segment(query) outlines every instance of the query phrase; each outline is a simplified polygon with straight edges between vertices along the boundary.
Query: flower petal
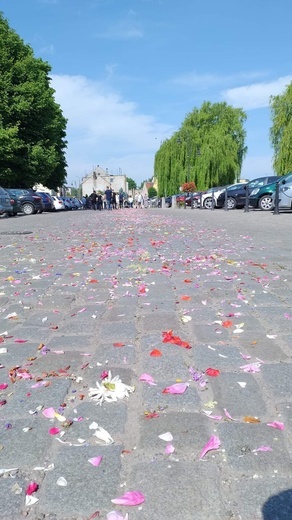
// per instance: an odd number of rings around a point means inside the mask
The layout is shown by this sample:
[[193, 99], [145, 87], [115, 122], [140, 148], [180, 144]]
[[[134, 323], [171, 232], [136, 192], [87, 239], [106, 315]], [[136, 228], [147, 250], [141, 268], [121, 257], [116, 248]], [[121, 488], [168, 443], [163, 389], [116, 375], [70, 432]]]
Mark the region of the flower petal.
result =
[[185, 392], [189, 385], [188, 383], [177, 383], [175, 384], [170, 386], [166, 388], [162, 391], [162, 393], [167, 394], [182, 394]]
[[130, 492], [126, 492], [123, 496], [111, 500], [112, 503], [120, 505], [126, 505], [131, 506], [138, 505], [144, 502], [145, 501], [145, 497], [144, 496], [141, 492], [137, 491], [128, 491]]
[[201, 453], [199, 458], [202, 459], [207, 452], [211, 450], [214, 450], [219, 448], [221, 444], [219, 437], [212, 435], [208, 442], [207, 443], [204, 447]]
[[101, 462], [103, 457], [101, 456], [98, 456], [88, 459], [88, 463], [89, 462], [94, 466], [98, 467], [99, 466]]
[[167, 454], [171, 454], [174, 453], [175, 449], [173, 445], [169, 444], [168, 444], [165, 449], [165, 453]]
[[152, 376], [146, 373], [145, 373], [140, 376], [139, 381], [146, 382], [150, 385], [156, 385]]
[[107, 513], [107, 520], [128, 520], [128, 512], [125, 516], [125, 518], [120, 512], [114, 511]]
[[38, 490], [39, 487], [37, 483], [32, 481], [31, 483], [30, 481], [30, 483], [26, 489], [26, 495], [31, 495]]
[[283, 423], [281, 422], [275, 421], [271, 423], [267, 423], [267, 426], [270, 426], [277, 429], [284, 430], [285, 427]]
[[61, 432], [60, 428], [56, 427], [54, 427], [49, 430], [50, 435], [56, 435]]
[[171, 433], [169, 432], [167, 432], [158, 436], [161, 440], [163, 440], [167, 442], [171, 442], [173, 439], [173, 437]]
[[55, 411], [53, 407], [49, 407], [51, 408], [47, 408], [42, 411], [43, 415], [47, 418], [54, 418], [55, 416]]

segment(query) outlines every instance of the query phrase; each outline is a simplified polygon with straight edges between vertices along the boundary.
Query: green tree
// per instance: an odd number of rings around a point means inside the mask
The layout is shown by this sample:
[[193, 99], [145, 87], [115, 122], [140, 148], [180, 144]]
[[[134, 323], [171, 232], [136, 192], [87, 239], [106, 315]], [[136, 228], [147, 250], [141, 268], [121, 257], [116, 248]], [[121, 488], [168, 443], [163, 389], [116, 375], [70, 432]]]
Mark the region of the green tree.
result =
[[148, 197], [151, 198], [157, 196], [157, 191], [154, 187], [150, 187], [148, 190]]
[[273, 164], [275, 172], [279, 175], [283, 175], [292, 170], [292, 81], [287, 87], [282, 95], [271, 97], [270, 101], [270, 105], [272, 113], [272, 126], [270, 130], [270, 139], [274, 152], [274, 157]]
[[55, 102], [54, 96], [55, 92], [50, 85], [50, 65], [39, 58], [35, 58], [31, 47], [25, 43], [9, 25], [6, 20], [0, 12], [0, 161], [0, 185], [7, 186], [29, 187], [39, 182], [50, 188], [55, 189], [64, 183], [66, 176], [66, 161], [65, 157], [66, 141], [66, 120], [63, 116], [60, 106]]
[[247, 116], [242, 109], [232, 107], [224, 103], [211, 104], [205, 101], [200, 109], [195, 108], [186, 118], [177, 132], [169, 139], [163, 142], [155, 157], [154, 171], [158, 182], [158, 191], [160, 195], [177, 193], [184, 183], [194, 182], [199, 191], [213, 186], [224, 185], [235, 182], [240, 176], [243, 159], [247, 151], [245, 140], [246, 133], [243, 126]]
[[137, 189], [137, 187], [136, 183], [132, 178], [128, 177], [126, 177], [126, 182], [127, 180], [129, 190]]

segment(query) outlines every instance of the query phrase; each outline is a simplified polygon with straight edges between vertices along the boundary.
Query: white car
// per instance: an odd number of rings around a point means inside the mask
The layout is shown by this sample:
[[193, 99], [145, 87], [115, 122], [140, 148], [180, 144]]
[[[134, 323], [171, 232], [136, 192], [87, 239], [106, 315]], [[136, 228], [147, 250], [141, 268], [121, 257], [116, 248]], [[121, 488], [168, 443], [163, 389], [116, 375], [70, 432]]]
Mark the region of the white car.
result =
[[56, 210], [65, 210], [65, 206], [64, 202], [61, 198], [56, 196], [52, 196], [53, 202], [54, 202], [54, 206]]
[[[225, 191], [226, 186], [222, 187], [215, 187], [208, 190], [204, 193], [203, 192], [201, 196], [202, 200], [202, 207], [206, 209], [212, 209], [212, 196], [214, 193], [214, 207], [217, 207], [217, 199], [219, 195]], [[193, 203], [194, 207], [200, 207], [200, 196], [196, 196]]]

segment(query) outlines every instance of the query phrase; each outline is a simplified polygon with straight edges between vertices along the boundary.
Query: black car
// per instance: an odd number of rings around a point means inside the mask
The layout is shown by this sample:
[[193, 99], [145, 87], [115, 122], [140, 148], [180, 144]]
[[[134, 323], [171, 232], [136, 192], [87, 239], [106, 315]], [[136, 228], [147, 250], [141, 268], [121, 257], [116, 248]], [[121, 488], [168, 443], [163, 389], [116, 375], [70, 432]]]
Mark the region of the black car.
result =
[[36, 193], [33, 189], [9, 188], [5, 188], [6, 191], [12, 199], [17, 199], [21, 206], [21, 210], [25, 215], [29, 215], [34, 214], [38, 212], [41, 213], [44, 211], [44, 207], [41, 196], [36, 194]]
[[50, 211], [48, 212], [55, 211], [55, 207], [54, 202], [50, 195], [48, 193], [42, 192], [36, 192], [36, 195], [39, 195], [42, 199], [44, 206], [44, 211]]
[[276, 181], [280, 177], [274, 176], [267, 176], [251, 180], [247, 183], [236, 184], [231, 186], [227, 187], [225, 191], [220, 194], [217, 199], [217, 207], [221, 208], [224, 207], [225, 201], [225, 196], [227, 195], [227, 209], [244, 208], [246, 201], [246, 196], [249, 196], [252, 191], [253, 190], [258, 187], [259, 188], [266, 185]]

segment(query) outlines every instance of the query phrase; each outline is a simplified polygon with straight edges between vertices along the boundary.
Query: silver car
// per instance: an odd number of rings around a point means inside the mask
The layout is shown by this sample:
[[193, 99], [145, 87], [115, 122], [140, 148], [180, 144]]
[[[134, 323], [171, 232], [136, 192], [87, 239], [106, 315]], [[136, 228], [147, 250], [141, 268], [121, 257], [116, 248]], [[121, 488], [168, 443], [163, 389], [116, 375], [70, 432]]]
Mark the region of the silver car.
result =
[[1, 216], [4, 215], [12, 214], [13, 212], [13, 208], [10, 199], [10, 197], [6, 191], [1, 187], [0, 188], [0, 214]]
[[[289, 181], [282, 180], [279, 184], [279, 209], [292, 209], [292, 179], [287, 180]], [[275, 192], [273, 195], [273, 204], [275, 201]]]

